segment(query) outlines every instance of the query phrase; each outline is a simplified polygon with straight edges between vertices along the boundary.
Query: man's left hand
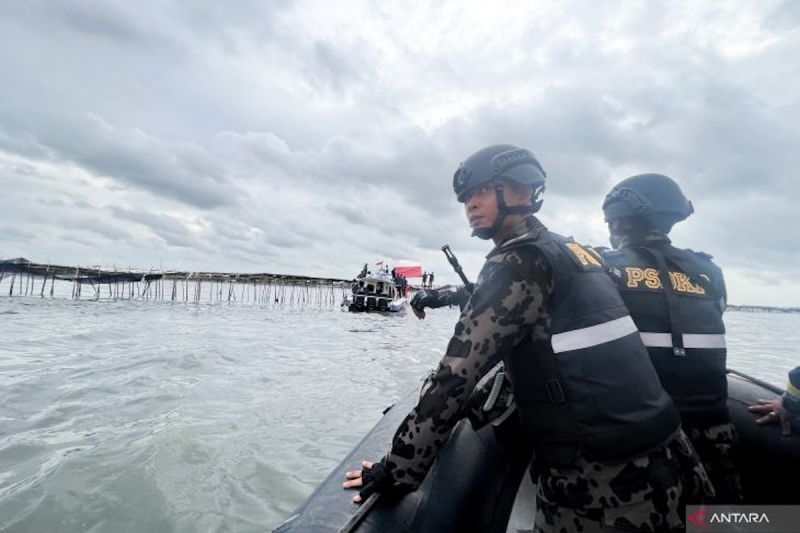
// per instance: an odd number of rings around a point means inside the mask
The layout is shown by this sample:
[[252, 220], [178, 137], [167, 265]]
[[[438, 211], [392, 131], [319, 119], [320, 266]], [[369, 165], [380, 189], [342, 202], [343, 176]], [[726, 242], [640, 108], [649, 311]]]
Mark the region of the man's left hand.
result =
[[354, 503], [360, 504], [374, 493], [391, 491], [397, 492], [403, 489], [394, 486], [394, 479], [390, 471], [386, 466], [384, 461], [375, 463], [368, 461], [362, 461], [362, 470], [349, 471], [345, 474], [348, 480], [342, 484], [344, 489], [357, 488], [362, 488], [359, 492], [353, 499]]
[[[363, 474], [363, 469], [358, 469], [360, 470], [347, 471], [344, 476], [349, 480], [342, 484], [343, 489], [353, 489], [360, 488], [364, 485]], [[366, 460], [362, 462], [362, 467], [366, 469], [371, 469], [375, 463]], [[354, 503], [360, 504], [363, 500], [360, 494], [356, 494], [353, 498]]]

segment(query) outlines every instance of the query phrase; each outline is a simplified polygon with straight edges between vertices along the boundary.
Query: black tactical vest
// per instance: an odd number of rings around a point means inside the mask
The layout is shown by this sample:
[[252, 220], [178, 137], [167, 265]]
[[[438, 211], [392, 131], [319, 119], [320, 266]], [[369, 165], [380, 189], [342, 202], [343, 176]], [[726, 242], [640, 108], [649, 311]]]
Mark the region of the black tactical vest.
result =
[[[606, 267], [617, 282], [621, 294], [639, 330], [664, 387], [672, 397], [681, 414], [684, 426], [690, 427], [714, 425], [728, 421], [727, 396], [725, 329], [722, 317], [724, 286], [722, 273], [707, 255], [676, 248], [666, 242], [640, 247], [633, 247], [604, 253]], [[662, 270], [669, 271], [666, 277]]]
[[600, 257], [595, 252], [539, 227], [498, 247], [493, 254], [520, 246], [535, 246], [545, 255], [552, 267], [554, 286], [547, 308], [550, 315], [550, 338], [541, 340], [529, 338], [521, 343], [504, 359], [523, 427], [535, 448], [537, 461], [545, 465], [570, 466], [580, 456], [605, 462], [626, 460], [658, 446], [676, 432], [679, 426], [679, 415], [672, 402], [662, 387], [633, 322], [613, 283], [605, 274]]

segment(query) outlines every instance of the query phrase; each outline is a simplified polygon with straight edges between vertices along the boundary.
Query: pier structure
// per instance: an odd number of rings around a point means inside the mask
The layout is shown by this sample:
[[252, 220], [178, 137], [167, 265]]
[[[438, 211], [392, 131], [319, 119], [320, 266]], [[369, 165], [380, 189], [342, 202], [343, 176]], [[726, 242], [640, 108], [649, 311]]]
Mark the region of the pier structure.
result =
[[350, 290], [350, 280], [270, 273], [241, 273], [166, 271], [70, 266], [36, 263], [23, 258], [0, 260], [0, 296], [66, 296], [76, 299], [148, 300], [161, 302], [210, 303], [220, 302], [266, 304], [279, 304], [330, 307], [340, 304], [346, 291]]

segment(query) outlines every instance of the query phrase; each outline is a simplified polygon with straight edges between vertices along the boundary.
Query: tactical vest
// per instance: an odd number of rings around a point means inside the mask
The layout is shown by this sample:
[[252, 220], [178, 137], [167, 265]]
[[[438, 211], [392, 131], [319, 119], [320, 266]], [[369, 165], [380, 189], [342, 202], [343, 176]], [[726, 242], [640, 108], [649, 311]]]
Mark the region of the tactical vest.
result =
[[663, 385], [680, 411], [684, 426], [690, 427], [714, 425], [728, 421], [725, 330], [720, 301], [724, 296], [724, 284], [721, 270], [710, 261], [709, 256], [691, 251], [678, 249], [665, 242], [641, 247], [632, 247], [603, 253], [606, 267], [617, 282], [621, 294], [639, 330]]
[[502, 244], [493, 253], [499, 253], [520, 246], [535, 246], [544, 254], [552, 268], [554, 288], [547, 306], [550, 317], [550, 338], [540, 339], [527, 338], [504, 358], [523, 429], [533, 444], [538, 463], [555, 466], [571, 466], [579, 456], [606, 462], [622, 461], [647, 452], [667, 440], [679, 428], [679, 416], [671, 400], [662, 387], [633, 322], [615, 286], [605, 273], [599, 255], [570, 240], [540, 228]]

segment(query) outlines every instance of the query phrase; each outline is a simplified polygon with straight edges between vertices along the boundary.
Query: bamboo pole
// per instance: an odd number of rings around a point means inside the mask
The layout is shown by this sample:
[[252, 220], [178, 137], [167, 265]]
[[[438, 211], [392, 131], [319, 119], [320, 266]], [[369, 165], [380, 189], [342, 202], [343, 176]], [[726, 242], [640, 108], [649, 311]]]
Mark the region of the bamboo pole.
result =
[[[152, 280], [146, 280], [146, 275], [134, 276], [132, 271], [103, 271], [99, 269], [86, 269], [85, 275], [79, 266], [67, 267], [29, 263], [21, 265], [11, 265], [14, 270], [0, 270], [0, 284], [7, 277], [11, 279], [9, 286], [9, 296], [19, 295], [32, 296], [38, 290], [39, 296], [43, 298], [47, 289], [47, 282], [51, 281], [50, 296], [54, 295], [56, 277], [72, 283], [72, 298], [81, 300], [83, 284], [92, 285], [91, 300], [103, 298], [103, 285], [106, 285], [107, 296], [116, 300], [142, 299], [177, 302], [181, 297], [185, 303], [199, 303], [207, 296], [203, 291], [208, 290], [207, 298], [209, 303], [228, 301], [251, 305], [268, 304], [319, 308], [338, 303], [336, 295], [345, 292], [341, 281], [321, 278], [307, 278], [298, 276], [266, 274], [185, 273], [156, 274]], [[42, 280], [40, 287], [35, 286], [39, 276]], [[171, 281], [173, 290], [167, 285]], [[227, 287], [227, 296], [223, 293]]]

